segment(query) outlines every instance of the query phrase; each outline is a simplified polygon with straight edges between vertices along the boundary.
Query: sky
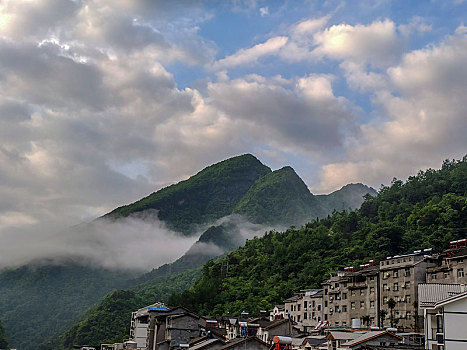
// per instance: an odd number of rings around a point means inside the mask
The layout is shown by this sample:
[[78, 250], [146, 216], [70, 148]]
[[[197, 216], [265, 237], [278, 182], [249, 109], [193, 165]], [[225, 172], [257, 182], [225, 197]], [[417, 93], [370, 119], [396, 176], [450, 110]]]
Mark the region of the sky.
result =
[[377, 188], [395, 178], [405, 179], [422, 169], [439, 168], [444, 159], [461, 159], [467, 152], [467, 29], [465, 25], [467, 2], [458, 0], [407, 1], [361, 0], [294, 1], [234, 0], [219, 1], [91, 0], [1, 0], [0, 5], [0, 246], [18, 237], [89, 221], [118, 206], [132, 202], [162, 187], [187, 178], [208, 165], [239, 154], [251, 153], [273, 169], [291, 165], [315, 194], [328, 193], [352, 182], [361, 182]]

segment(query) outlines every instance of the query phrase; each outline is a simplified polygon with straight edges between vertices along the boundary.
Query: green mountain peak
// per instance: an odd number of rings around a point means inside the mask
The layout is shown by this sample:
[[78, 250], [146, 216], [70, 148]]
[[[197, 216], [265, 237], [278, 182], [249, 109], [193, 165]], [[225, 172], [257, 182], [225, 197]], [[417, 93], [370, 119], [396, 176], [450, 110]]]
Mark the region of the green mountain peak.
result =
[[170, 228], [188, 234], [193, 234], [199, 225], [210, 223], [224, 216], [229, 215], [243, 196], [257, 179], [271, 172], [270, 168], [262, 164], [257, 158], [250, 154], [239, 155], [207, 167], [188, 179], [162, 189], [132, 204], [120, 207], [104, 216], [108, 218], [116, 219], [147, 210], [153, 209], [158, 211], [158, 218], [166, 222]]

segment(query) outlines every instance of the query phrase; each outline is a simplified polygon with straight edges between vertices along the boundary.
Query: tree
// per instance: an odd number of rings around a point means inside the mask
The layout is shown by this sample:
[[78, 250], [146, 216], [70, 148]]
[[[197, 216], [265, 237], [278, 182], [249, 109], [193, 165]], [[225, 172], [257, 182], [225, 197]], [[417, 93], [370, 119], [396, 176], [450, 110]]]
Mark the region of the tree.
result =
[[5, 330], [2, 324], [0, 322], [0, 349], [9, 349], [9, 340]]
[[381, 310], [380, 313], [380, 325], [382, 329], [384, 326], [384, 321], [386, 317], [388, 312], [385, 310]]
[[390, 310], [390, 320], [391, 328], [395, 327], [394, 326], [394, 309], [396, 305], [396, 303], [394, 299], [392, 298], [390, 298], [387, 303]]
[[368, 326], [369, 328], [371, 320], [371, 319], [369, 315], [366, 315], [361, 318], [361, 319], [364, 325]]

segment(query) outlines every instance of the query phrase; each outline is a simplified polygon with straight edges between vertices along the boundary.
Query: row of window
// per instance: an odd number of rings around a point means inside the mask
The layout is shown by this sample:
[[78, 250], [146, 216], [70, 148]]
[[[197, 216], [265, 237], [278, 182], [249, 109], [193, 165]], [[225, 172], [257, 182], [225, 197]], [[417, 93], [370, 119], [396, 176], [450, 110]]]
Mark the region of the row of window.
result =
[[391, 271], [387, 271], [383, 273], [383, 279], [386, 279], [391, 277], [396, 278], [400, 277], [399, 276], [399, 270], [401, 270], [402, 273], [401, 276], [410, 277], [411, 275], [411, 269], [410, 267], [406, 267], [408, 268], [400, 269], [395, 269]]
[[[464, 270], [463, 268], [459, 268], [458, 270], [457, 268], [457, 277], [464, 277]], [[450, 277], [450, 272], [448, 271], [444, 272], [443, 271], [443, 276], [445, 279]], [[431, 280], [437, 280], [437, 273], [431, 273]]]

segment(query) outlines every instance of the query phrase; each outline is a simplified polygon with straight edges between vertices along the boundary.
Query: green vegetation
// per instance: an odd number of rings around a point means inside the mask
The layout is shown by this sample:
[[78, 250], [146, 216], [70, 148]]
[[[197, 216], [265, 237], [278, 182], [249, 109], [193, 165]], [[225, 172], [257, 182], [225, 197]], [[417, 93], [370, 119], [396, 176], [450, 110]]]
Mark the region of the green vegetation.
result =
[[257, 180], [235, 208], [234, 212], [245, 216], [251, 221], [256, 223], [276, 225], [279, 224], [286, 226], [295, 225], [300, 225], [312, 218], [325, 216], [327, 213], [321, 207], [317, 199], [310, 192], [308, 188], [302, 180], [291, 167], [288, 166], [268, 174]]
[[[244, 243], [240, 223], [232, 222], [210, 227], [187, 253], [174, 263], [165, 265], [130, 281], [125, 281], [125, 274], [76, 266], [58, 266], [52, 262], [47, 267], [45, 262], [37, 269], [25, 268], [0, 272], [0, 315], [11, 338], [12, 344], [26, 350], [36, 348], [36, 344], [50, 339], [43, 345], [43, 349], [56, 349], [59, 344], [93, 344], [121, 338], [128, 328], [129, 316], [120, 316], [121, 310], [134, 311], [135, 304], [139, 307], [158, 301], [166, 301], [169, 295], [189, 288], [197, 279], [201, 272], [196, 269], [218, 254], [220, 250], [203, 251], [203, 243], [213, 243], [225, 251], [230, 251]], [[273, 172], [251, 155], [247, 154], [229, 159], [206, 168], [187, 180], [163, 189], [134, 203], [114, 210], [104, 217], [116, 220], [129, 215], [140, 215], [146, 209], [157, 210], [159, 219], [164, 220], [171, 228], [189, 235], [222, 217], [235, 213], [241, 213], [255, 222], [285, 226], [293, 224], [298, 225], [318, 216], [322, 217], [332, 212], [333, 206], [324, 208], [318, 201], [323, 196], [313, 196], [291, 167], [287, 167]], [[120, 288], [126, 288], [135, 293], [135, 298], [120, 298], [121, 293], [105, 298], [105, 305], [95, 304], [106, 294]], [[107, 307], [115, 321], [109, 328], [109, 320], [98, 316]], [[346, 196], [352, 196], [352, 190], [338, 200], [340, 204], [347, 203]], [[363, 201], [362, 194], [358, 193], [356, 207]], [[61, 334], [67, 329], [66, 336], [57, 339], [57, 334]], [[66, 328], [80, 319], [72, 328]], [[24, 317], [33, 313], [35, 318]], [[86, 224], [79, 227], [86, 230]], [[85, 313], [93, 305], [93, 309]]]
[[355, 209], [360, 207], [362, 203], [362, 199], [366, 194], [370, 194], [372, 196], [376, 196], [377, 192], [372, 188], [362, 184], [358, 183], [359, 184], [350, 184], [346, 185], [339, 190], [327, 195], [318, 195], [316, 196], [321, 206], [325, 209], [327, 213], [331, 213], [335, 210], [341, 212], [339, 211], [350, 210]]
[[210, 261], [203, 268], [203, 274], [193, 287], [182, 293], [171, 295], [169, 304], [183, 305], [201, 314], [234, 314], [246, 310], [253, 313], [279, 302], [301, 289], [319, 286], [329, 273], [345, 266], [356, 265], [372, 259], [380, 260], [388, 256], [423, 248], [432, 247], [439, 251], [448, 247], [449, 241], [467, 237], [467, 156], [461, 161], [445, 161], [441, 170], [428, 170], [410, 178], [405, 183], [395, 179], [390, 186], [382, 187], [377, 197], [368, 196], [359, 210], [334, 214], [322, 220], [316, 220], [299, 229], [292, 228], [282, 233], [270, 232], [263, 237], [250, 240], [242, 247], [216, 262]]
[[4, 350], [9, 349], [9, 340], [5, 330], [1, 322], [0, 324], [0, 349]]
[[13, 348], [28, 349], [36, 349], [38, 343], [62, 331], [79, 317], [87, 309], [112, 290], [123, 287], [128, 279], [129, 274], [117, 273], [106, 270], [68, 264], [61, 266], [27, 266], [15, 269], [4, 270], [0, 275], [0, 317], [10, 337], [10, 343]]
[[129, 337], [129, 327], [131, 319], [131, 313], [138, 309], [158, 301], [164, 301], [168, 299], [169, 295], [175, 292], [180, 292], [190, 287], [199, 277], [201, 273], [201, 269], [195, 269], [168, 276], [155, 278], [138, 285], [128, 290], [122, 290], [116, 291], [108, 295], [98, 304], [88, 311], [83, 320], [69, 328], [61, 337], [53, 339], [42, 345], [41, 350], [71, 349], [75, 345], [85, 345], [85, 344], [98, 346], [103, 343], [109, 343], [120, 342]]
[[132, 204], [117, 208], [105, 216], [111, 218], [124, 217], [135, 213], [150, 209], [158, 210], [158, 217], [169, 225], [172, 229], [191, 235], [197, 224], [211, 223], [224, 216], [231, 214], [233, 209], [257, 179], [272, 171], [250, 154], [240, 156], [231, 158], [210, 166], [204, 169], [189, 179], [167, 187], [152, 194]]

